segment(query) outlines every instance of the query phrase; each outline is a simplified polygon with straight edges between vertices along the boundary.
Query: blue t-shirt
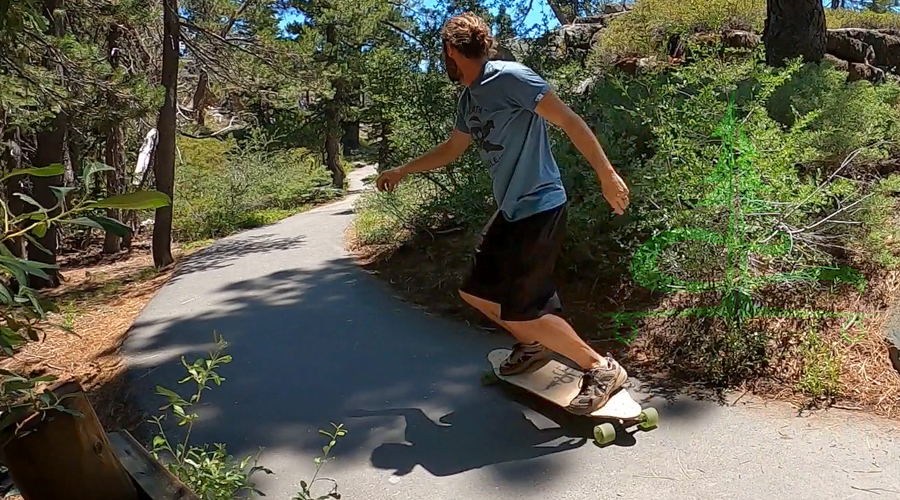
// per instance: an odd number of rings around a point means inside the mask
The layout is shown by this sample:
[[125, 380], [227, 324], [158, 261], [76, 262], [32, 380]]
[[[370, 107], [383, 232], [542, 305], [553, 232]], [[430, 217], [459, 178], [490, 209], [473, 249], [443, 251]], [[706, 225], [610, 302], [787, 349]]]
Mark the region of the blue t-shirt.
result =
[[482, 159], [489, 167], [492, 180], [492, 191], [499, 208], [507, 220], [519, 220], [537, 213], [558, 207], [566, 202], [567, 198], [558, 167], [552, 154], [545, 120], [534, 111], [540, 100], [551, 88], [546, 81], [525, 65], [508, 61], [488, 61], [477, 79], [463, 91], [459, 99], [456, 128], [472, 137]]

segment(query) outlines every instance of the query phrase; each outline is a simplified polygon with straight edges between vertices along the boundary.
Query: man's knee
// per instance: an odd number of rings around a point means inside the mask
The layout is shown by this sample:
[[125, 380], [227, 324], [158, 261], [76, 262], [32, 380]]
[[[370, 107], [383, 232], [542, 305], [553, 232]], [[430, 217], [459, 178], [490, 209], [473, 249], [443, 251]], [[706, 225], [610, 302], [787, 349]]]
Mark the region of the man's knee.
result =
[[500, 313], [500, 307], [499, 305], [468, 293], [462, 290], [457, 290], [462, 299], [471, 306], [490, 317], [499, 319]]

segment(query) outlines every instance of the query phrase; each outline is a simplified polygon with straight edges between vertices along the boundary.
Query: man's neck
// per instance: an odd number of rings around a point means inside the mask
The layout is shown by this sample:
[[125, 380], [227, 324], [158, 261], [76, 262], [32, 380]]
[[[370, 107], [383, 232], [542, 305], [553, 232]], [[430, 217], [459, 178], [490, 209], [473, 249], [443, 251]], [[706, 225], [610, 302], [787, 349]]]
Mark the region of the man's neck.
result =
[[481, 74], [483, 68], [487, 61], [487, 57], [476, 60], [467, 60], [458, 66], [463, 74], [462, 82], [466, 87], [470, 87]]

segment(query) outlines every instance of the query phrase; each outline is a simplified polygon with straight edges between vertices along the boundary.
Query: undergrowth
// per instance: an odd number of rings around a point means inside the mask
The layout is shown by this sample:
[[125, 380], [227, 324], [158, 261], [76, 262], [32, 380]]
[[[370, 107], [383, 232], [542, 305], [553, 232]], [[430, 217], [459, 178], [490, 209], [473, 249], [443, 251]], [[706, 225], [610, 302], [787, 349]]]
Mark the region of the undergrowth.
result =
[[280, 149], [273, 147], [273, 140], [254, 128], [249, 137], [239, 143], [233, 139], [221, 140], [180, 138], [175, 190], [180, 198], [175, 205], [173, 229], [174, 237], [182, 243], [225, 236], [240, 230], [267, 225], [304, 210], [315, 204], [333, 199], [342, 194], [331, 186], [331, 176], [314, 154], [300, 148]]
[[[751, 272], [764, 275], [835, 265], [873, 269], [898, 269], [900, 232], [896, 217], [900, 178], [891, 165], [900, 155], [900, 85], [846, 82], [846, 75], [826, 65], [794, 63], [780, 70], [765, 66], [762, 48], [723, 60], [707, 56], [688, 66], [632, 77], [613, 72], [601, 76], [569, 67], [544, 76], [556, 84], [558, 92], [591, 126], [611, 160], [632, 188], [632, 202], [625, 217], [616, 217], [602, 195], [595, 173], [563, 133], [552, 129], [554, 151], [571, 201], [566, 246], [558, 267], [574, 279], [590, 284], [627, 281], [633, 256], [650, 237], [675, 228], [695, 228], [725, 234], [728, 230], [728, 207], [702, 206], [701, 200], [717, 188], [708, 182], [720, 159], [722, 141], [714, 135], [733, 98], [737, 120], [752, 149], [746, 159], [759, 183], [759, 192], [747, 193], [765, 203], [746, 217], [745, 237], [772, 250], [781, 239], [770, 237], [779, 231], [788, 235], [789, 251], [751, 256]], [[451, 229], [478, 231], [493, 209], [486, 168], [468, 156], [435, 176], [436, 182], [418, 176], [405, 180], [394, 193], [367, 194], [362, 201], [355, 229], [360, 242], [398, 245], [417, 233], [430, 233], [439, 246], [436, 234]], [[772, 360], [773, 331], [747, 323], [730, 330], [715, 322], [693, 320], [667, 348], [690, 352], [698, 369], [693, 377], [725, 386], [765, 374]], [[705, 242], [687, 241], [674, 244], [660, 253], [658, 269], [661, 274], [696, 280], [721, 280], [726, 258], [725, 249]], [[824, 368], [807, 368], [797, 383], [809, 394], [829, 394], [837, 390], [829, 380], [834, 368], [826, 362]], [[795, 298], [814, 298], [835, 284], [783, 283], [779, 291]], [[739, 13], [758, 2], [733, 2], [728, 9]], [[725, 17], [702, 13], [699, 21], [731, 22]], [[574, 88], [590, 76], [595, 77], [586, 90]], [[449, 133], [452, 112], [442, 122]], [[675, 6], [652, 14], [661, 18]], [[630, 305], [617, 302], [616, 310], [627, 310]], [[672, 351], [663, 351], [660, 359], [671, 359]], [[806, 334], [796, 331], [790, 335], [803, 339]], [[701, 12], [700, 2], [693, 2], [694, 11]]]

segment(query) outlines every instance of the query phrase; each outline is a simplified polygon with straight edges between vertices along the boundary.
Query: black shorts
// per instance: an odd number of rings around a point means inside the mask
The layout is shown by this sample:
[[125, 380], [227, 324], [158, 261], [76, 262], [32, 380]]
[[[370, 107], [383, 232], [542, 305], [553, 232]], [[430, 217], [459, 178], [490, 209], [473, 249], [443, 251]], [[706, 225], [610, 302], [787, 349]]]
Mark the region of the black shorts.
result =
[[483, 233], [483, 240], [476, 250], [470, 276], [461, 288], [463, 292], [501, 305], [500, 319], [507, 321], [526, 321], [536, 319], [547, 313], [562, 313], [562, 305], [556, 291], [554, 276], [555, 264], [565, 236], [566, 216], [566, 204], [559, 207], [542, 212], [517, 221], [508, 221], [500, 214], [496, 214]]

